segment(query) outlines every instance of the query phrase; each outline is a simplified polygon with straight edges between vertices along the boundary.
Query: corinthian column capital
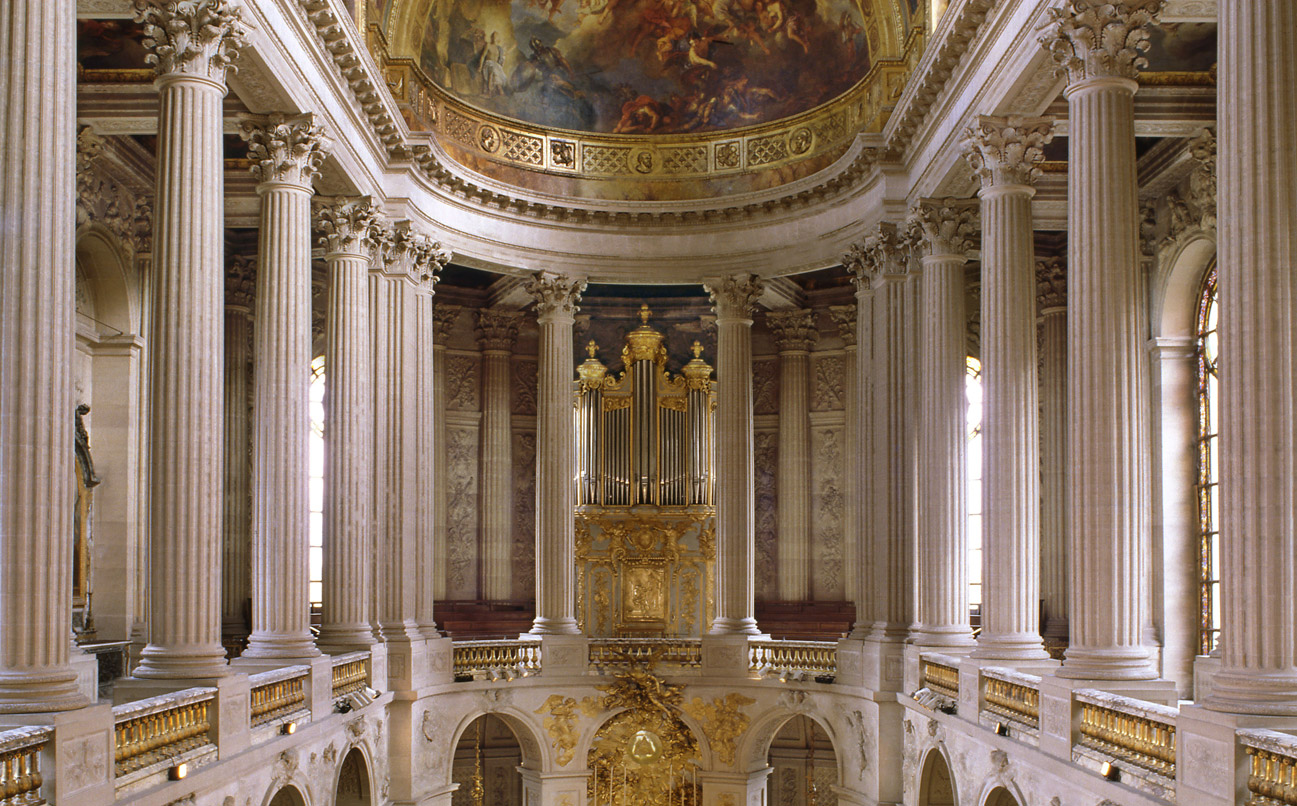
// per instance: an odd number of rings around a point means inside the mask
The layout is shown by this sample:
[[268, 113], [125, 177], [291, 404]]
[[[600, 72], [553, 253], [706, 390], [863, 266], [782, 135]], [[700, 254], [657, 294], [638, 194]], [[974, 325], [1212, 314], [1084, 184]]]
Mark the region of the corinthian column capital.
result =
[[1146, 27], [1161, 10], [1164, 0], [1117, 0], [1111, 3], [1100, 0], [1066, 0], [1062, 8], [1048, 9], [1049, 21], [1043, 28], [1042, 44], [1072, 85], [1087, 79], [1115, 77], [1134, 80], [1139, 69], [1148, 65], [1143, 53], [1149, 48], [1149, 35]]
[[505, 311], [489, 309], [483, 309], [477, 312], [477, 327], [479, 342], [484, 350], [510, 351], [515, 343], [523, 314], [518, 311]]
[[925, 256], [957, 256], [965, 259], [972, 250], [977, 235], [980, 203], [975, 199], [944, 198], [940, 199], [920, 199], [912, 209], [910, 223], [918, 236], [917, 243]]
[[780, 352], [797, 351], [807, 351], [819, 340], [819, 333], [815, 321], [815, 313], [811, 308], [787, 311], [771, 311], [766, 314], [766, 322], [772, 332], [777, 348]]
[[145, 60], [153, 65], [159, 77], [175, 75], [203, 78], [224, 84], [227, 74], [236, 70], [235, 60], [240, 49], [245, 46], [245, 27], [238, 7], [225, 0], [135, 0], [135, 20], [143, 24], [145, 38], [143, 43], [148, 52]]
[[383, 221], [383, 214], [370, 196], [360, 197], [338, 197], [317, 199], [314, 210], [316, 227], [320, 233], [319, 242], [327, 254], [345, 254], [367, 258], [377, 246], [376, 229]]
[[450, 304], [443, 302], [438, 302], [434, 309], [434, 344], [444, 345], [450, 336], [462, 310], [462, 306]]
[[241, 135], [249, 144], [249, 156], [253, 162], [251, 170], [259, 182], [282, 182], [309, 188], [327, 154], [330, 143], [323, 130], [310, 114], [290, 116], [275, 113], [267, 116], [245, 119], [241, 126]]
[[983, 188], [1001, 185], [1022, 185], [1031, 186], [1040, 175], [1039, 165], [1044, 159], [1044, 146], [1053, 140], [1054, 122], [1052, 118], [1036, 118], [979, 116], [965, 134], [964, 156], [980, 179]]
[[1062, 258], [1056, 257], [1041, 258], [1036, 261], [1037, 299], [1041, 312], [1064, 307], [1066, 303], [1067, 292], [1066, 283], [1066, 265]]
[[256, 276], [256, 262], [254, 258], [237, 255], [232, 258], [226, 278], [226, 309], [241, 311], [250, 316], [253, 302]]
[[586, 281], [581, 278], [565, 276], [550, 272], [540, 271], [535, 273], [525, 286], [527, 293], [534, 298], [537, 318], [541, 323], [562, 318], [573, 320], [578, 307], [581, 293], [585, 290]]
[[848, 266], [857, 276], [858, 285], [872, 286], [888, 276], [903, 276], [909, 271], [911, 242], [894, 223], [880, 222], [875, 230], [852, 247], [845, 260], [849, 261]]
[[750, 321], [757, 301], [765, 289], [765, 283], [755, 275], [743, 274], [705, 280], [704, 287], [708, 292], [719, 320], [746, 320]]
[[838, 305], [830, 306], [828, 310], [830, 319], [838, 329], [840, 336], [847, 347], [854, 347], [857, 343], [857, 305], [851, 304], [849, 305]]

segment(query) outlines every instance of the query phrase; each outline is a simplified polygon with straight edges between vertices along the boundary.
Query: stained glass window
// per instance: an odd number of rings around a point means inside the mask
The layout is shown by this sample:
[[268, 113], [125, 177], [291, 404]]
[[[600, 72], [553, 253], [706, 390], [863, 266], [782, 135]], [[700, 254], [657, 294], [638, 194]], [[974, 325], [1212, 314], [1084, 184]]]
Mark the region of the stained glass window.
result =
[[324, 394], [325, 390], [324, 357], [320, 356], [313, 360], [310, 366], [309, 402], [310, 412], [310, 429], [308, 441], [309, 474], [308, 479], [309, 519], [309, 595], [313, 614], [320, 611], [322, 600], [323, 493], [324, 485]]
[[966, 386], [968, 443], [966, 456], [967, 476], [967, 537], [970, 616], [974, 625], [979, 625], [981, 616], [982, 546], [982, 405], [983, 395], [980, 360], [970, 356], [967, 360]]
[[1198, 482], [1200, 586], [1200, 653], [1209, 654], [1215, 647], [1219, 626], [1219, 580], [1218, 419], [1218, 316], [1217, 271], [1213, 264], [1204, 279], [1199, 299], [1197, 322], [1198, 381], [1197, 386], [1198, 418]]

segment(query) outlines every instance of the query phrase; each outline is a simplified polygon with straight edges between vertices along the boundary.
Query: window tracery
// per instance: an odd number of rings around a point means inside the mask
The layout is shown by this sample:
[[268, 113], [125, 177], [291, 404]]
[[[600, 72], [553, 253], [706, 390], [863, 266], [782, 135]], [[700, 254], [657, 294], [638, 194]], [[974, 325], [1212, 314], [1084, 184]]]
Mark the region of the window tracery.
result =
[[1219, 628], [1219, 575], [1218, 426], [1218, 308], [1217, 270], [1214, 264], [1206, 272], [1198, 299], [1197, 326], [1197, 400], [1198, 422], [1197, 457], [1197, 489], [1199, 520], [1200, 622], [1200, 653], [1209, 654], [1215, 649]]

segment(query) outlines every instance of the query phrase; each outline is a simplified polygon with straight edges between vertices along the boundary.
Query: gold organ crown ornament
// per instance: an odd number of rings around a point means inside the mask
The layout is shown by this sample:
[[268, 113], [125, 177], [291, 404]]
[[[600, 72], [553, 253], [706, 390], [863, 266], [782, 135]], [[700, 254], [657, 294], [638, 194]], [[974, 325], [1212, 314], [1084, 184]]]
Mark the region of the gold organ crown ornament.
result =
[[638, 313], [642, 324], [626, 336], [626, 345], [623, 351], [624, 360], [628, 364], [636, 361], [647, 360], [664, 363], [667, 357], [663, 334], [648, 325], [648, 321], [651, 316], [651, 311], [647, 304], [642, 304]]
[[597, 358], [598, 344], [592, 339], [586, 347], [588, 358], [578, 366], [577, 370], [581, 388], [588, 390], [596, 390], [602, 385], [607, 373], [607, 368]]
[[687, 388], [691, 389], [706, 390], [710, 388], [712, 369], [701, 357], [703, 350], [701, 343], [695, 340], [690, 348], [694, 358], [680, 370], [685, 379]]

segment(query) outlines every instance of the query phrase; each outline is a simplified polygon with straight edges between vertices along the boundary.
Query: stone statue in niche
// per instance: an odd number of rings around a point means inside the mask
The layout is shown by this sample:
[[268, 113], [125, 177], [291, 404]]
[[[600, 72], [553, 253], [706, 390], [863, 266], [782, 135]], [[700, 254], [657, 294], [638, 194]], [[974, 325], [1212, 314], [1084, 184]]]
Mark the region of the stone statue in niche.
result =
[[73, 630], [77, 641], [81, 643], [94, 640], [95, 632], [92, 609], [92, 570], [91, 555], [93, 535], [93, 490], [101, 481], [95, 473], [84, 416], [90, 412], [90, 407], [83, 403], [77, 406], [75, 413], [75, 455], [76, 491], [74, 516], [73, 569]]

